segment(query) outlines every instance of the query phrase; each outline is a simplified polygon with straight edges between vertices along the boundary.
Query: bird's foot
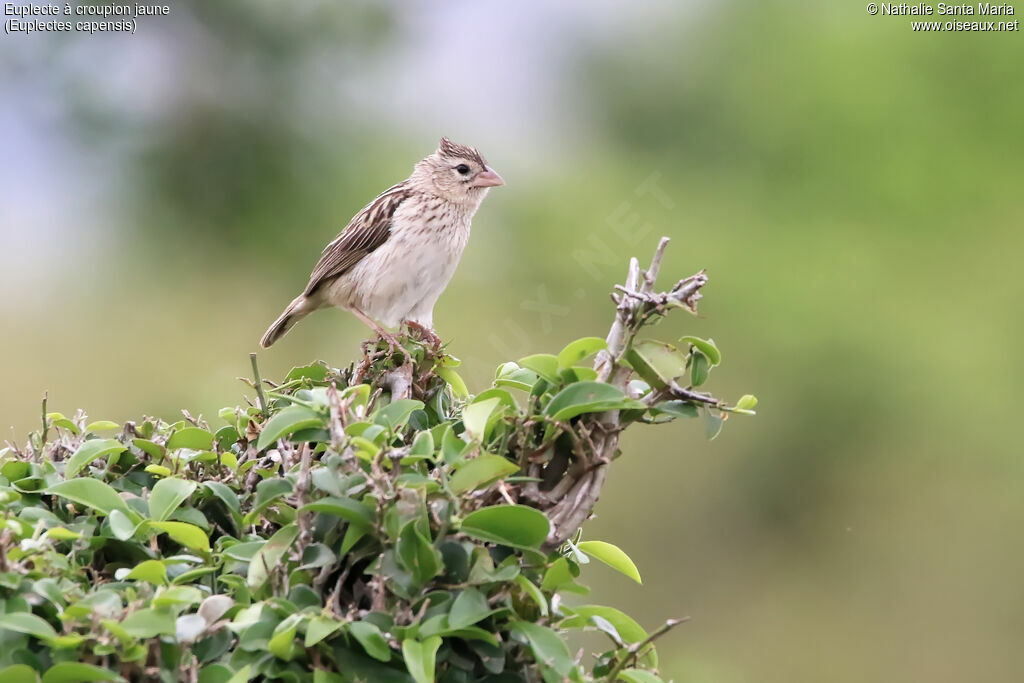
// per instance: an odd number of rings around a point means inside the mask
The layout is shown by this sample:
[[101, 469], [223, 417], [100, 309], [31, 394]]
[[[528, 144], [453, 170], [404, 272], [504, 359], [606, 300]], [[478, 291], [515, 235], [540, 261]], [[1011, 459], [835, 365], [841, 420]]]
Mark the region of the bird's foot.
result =
[[[409, 355], [396, 338], [375, 321], [360, 310], [354, 307], [348, 309], [376, 333], [380, 339], [386, 342], [388, 347], [388, 355], [393, 357], [396, 353], [400, 352], [404, 358], [403, 366], [411, 363]], [[370, 353], [366, 343], [364, 343], [363, 350], [365, 355], [369, 357]]]
[[434, 330], [417, 322], [411, 320], [407, 320], [403, 323], [409, 328], [410, 332], [415, 332], [419, 336], [420, 340], [428, 342], [435, 351], [439, 351], [442, 344], [442, 339], [438, 336]]

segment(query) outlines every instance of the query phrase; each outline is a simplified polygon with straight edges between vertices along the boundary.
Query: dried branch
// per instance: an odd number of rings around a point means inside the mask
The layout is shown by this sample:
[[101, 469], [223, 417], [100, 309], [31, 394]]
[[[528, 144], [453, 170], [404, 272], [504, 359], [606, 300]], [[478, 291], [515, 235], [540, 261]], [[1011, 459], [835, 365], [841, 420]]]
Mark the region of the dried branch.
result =
[[[641, 272], [637, 258], [631, 258], [624, 285], [618, 285], [612, 297], [616, 304], [616, 314], [606, 339], [607, 348], [598, 354], [594, 366], [598, 379], [624, 390], [633, 370], [621, 362], [640, 329], [655, 316], [664, 316], [673, 308], [683, 307], [695, 313], [701, 289], [709, 280], [704, 271], [679, 281], [670, 292], [655, 292], [654, 288], [669, 239], [663, 236], [656, 248], [649, 267]], [[608, 411], [598, 416], [595, 431], [584, 453], [582, 474], [574, 476], [568, 472], [558, 488], [558, 492], [567, 491], [563, 496], [550, 496], [554, 503], [545, 511], [552, 526], [545, 547], [558, 547], [574, 534], [590, 516], [603, 488], [607, 475], [607, 467], [614, 458], [618, 445], [618, 436], [621, 429], [619, 411]], [[716, 400], [673, 385], [673, 396], [718, 405]]]
[[309, 512], [303, 512], [302, 508], [308, 503], [308, 496], [310, 487], [311, 451], [310, 443], [306, 442], [300, 448], [300, 469], [295, 488], [295, 495], [298, 513], [297, 520], [300, 531], [297, 548], [300, 557], [312, 539], [311, 524], [310, 526], [311, 516]]
[[622, 671], [630, 660], [636, 658], [641, 651], [655, 640], [660, 637], [679, 624], [689, 620], [689, 616], [682, 619], [669, 619], [660, 627], [654, 631], [643, 640], [629, 646], [625, 655], [619, 660], [616, 663], [609, 673], [606, 679], [607, 683], [614, 683]]

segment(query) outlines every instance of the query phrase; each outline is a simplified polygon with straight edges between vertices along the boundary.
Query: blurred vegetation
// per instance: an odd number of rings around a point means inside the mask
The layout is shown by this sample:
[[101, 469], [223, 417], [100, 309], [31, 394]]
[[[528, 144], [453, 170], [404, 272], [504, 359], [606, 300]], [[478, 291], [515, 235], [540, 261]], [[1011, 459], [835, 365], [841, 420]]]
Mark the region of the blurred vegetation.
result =
[[[757, 393], [762, 415], [711, 444], [674, 428], [629, 437], [611, 478], [590, 530], [597, 537], [636, 539], [623, 545], [646, 576], [643, 588], [614, 587], [616, 604], [650, 625], [667, 612], [694, 617], [660, 644], [665, 672], [688, 681], [1015, 680], [1021, 668], [1024, 552], [1015, 533], [1024, 517], [1019, 481], [1024, 474], [1014, 417], [1024, 363], [1016, 350], [1024, 322], [1017, 312], [1024, 285], [1015, 261], [1024, 243], [1024, 150], [1018, 122], [1024, 103], [1020, 34], [914, 34], [906, 17], [869, 17], [861, 6], [829, 2], [811, 9], [771, 1], [679, 8], [616, 40], [566, 36], [560, 122], [572, 131], [561, 149], [492, 131], [476, 143], [508, 180], [481, 208], [463, 263], [437, 310], [437, 323], [475, 390], [487, 385], [494, 363], [565, 343], [601, 318], [623, 254], [646, 254], [662, 233], [675, 239], [663, 270], [667, 278], [706, 266], [713, 278], [703, 316], [687, 328], [734, 352], [718, 378], [724, 394]], [[404, 176], [446, 130], [422, 136], [413, 111], [401, 131], [369, 113], [374, 90], [358, 80], [371, 65], [397, 52], [418, 27], [372, 10], [331, 7], [277, 32], [286, 14], [267, 3], [243, 12], [238, 3], [218, 3], [221, 22], [192, 5], [196, 20], [162, 23], [191, 77], [173, 80], [173, 107], [142, 112], [78, 86], [52, 94], [70, 129], [90, 136], [96, 121], [119, 120], [107, 139], [128, 150], [114, 167], [124, 190], [112, 204], [117, 238], [67, 272], [53, 272], [41, 304], [19, 290], [4, 297], [0, 409], [18, 440], [37, 425], [37, 397], [46, 389], [56, 409], [85, 406], [97, 417], [132, 418], [140, 404], [169, 419], [180, 405], [201, 405], [209, 415], [232, 399], [227, 382], [248, 371], [245, 355], [337, 229], [376, 192]], [[339, 312], [314, 315], [262, 360], [272, 375], [317, 356], [340, 364], [353, 357], [364, 331]], [[442, 104], [455, 129], [483, 115], [459, 96]], [[35, 77], [56, 83], [81, 72], [54, 58]], [[635, 192], [653, 173], [672, 204]], [[134, 381], [114, 386], [103, 379], [112, 366]], [[88, 96], [88, 116], [75, 106], [74, 96]], [[326, 99], [339, 83], [361, 83]]]

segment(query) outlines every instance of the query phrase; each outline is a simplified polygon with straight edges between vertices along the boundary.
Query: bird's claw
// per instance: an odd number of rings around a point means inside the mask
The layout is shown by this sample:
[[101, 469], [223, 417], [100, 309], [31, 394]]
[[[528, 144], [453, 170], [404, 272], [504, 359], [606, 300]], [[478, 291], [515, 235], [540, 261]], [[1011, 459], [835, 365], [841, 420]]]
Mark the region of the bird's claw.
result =
[[432, 329], [417, 322], [407, 320], [405, 323], [409, 330], [418, 334], [421, 340], [428, 342], [435, 350], [439, 350], [442, 343], [441, 338]]

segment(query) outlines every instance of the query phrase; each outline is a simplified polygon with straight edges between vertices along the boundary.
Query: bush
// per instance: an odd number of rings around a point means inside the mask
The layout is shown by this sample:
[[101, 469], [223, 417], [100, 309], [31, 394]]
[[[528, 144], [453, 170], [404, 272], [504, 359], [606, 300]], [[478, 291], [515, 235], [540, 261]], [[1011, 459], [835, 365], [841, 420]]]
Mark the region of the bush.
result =
[[[418, 338], [402, 337], [400, 349], [368, 342], [360, 365], [337, 371], [322, 363], [296, 368], [278, 385], [255, 378], [255, 403], [221, 411], [219, 429], [188, 415], [175, 423], [149, 418], [121, 425], [44, 412], [44, 427], [25, 447], [0, 450], [0, 597], [0, 681], [115, 681], [237, 682], [250, 680], [408, 682], [658, 680], [654, 639], [677, 622], [670, 621], [650, 634], [619, 609], [565, 599], [588, 591], [578, 582], [582, 567], [595, 558], [639, 582], [636, 566], [614, 544], [580, 540], [578, 530], [596, 501], [621, 430], [633, 422], [659, 422], [703, 413], [713, 433], [729, 411], [751, 412], [752, 396], [731, 407], [695, 390], [721, 357], [711, 341], [684, 337], [685, 351], [659, 342], [635, 341], [636, 331], [678, 306], [693, 308], [706, 276], [687, 278], [668, 293], [653, 293], [634, 262], [609, 339], [578, 339], [556, 355], [536, 355], [499, 367], [492, 387], [470, 399], [456, 369], [458, 361]], [[610, 649], [586, 663], [568, 650], [565, 632], [592, 629], [607, 634]], [[595, 369], [579, 365], [596, 352]]]

